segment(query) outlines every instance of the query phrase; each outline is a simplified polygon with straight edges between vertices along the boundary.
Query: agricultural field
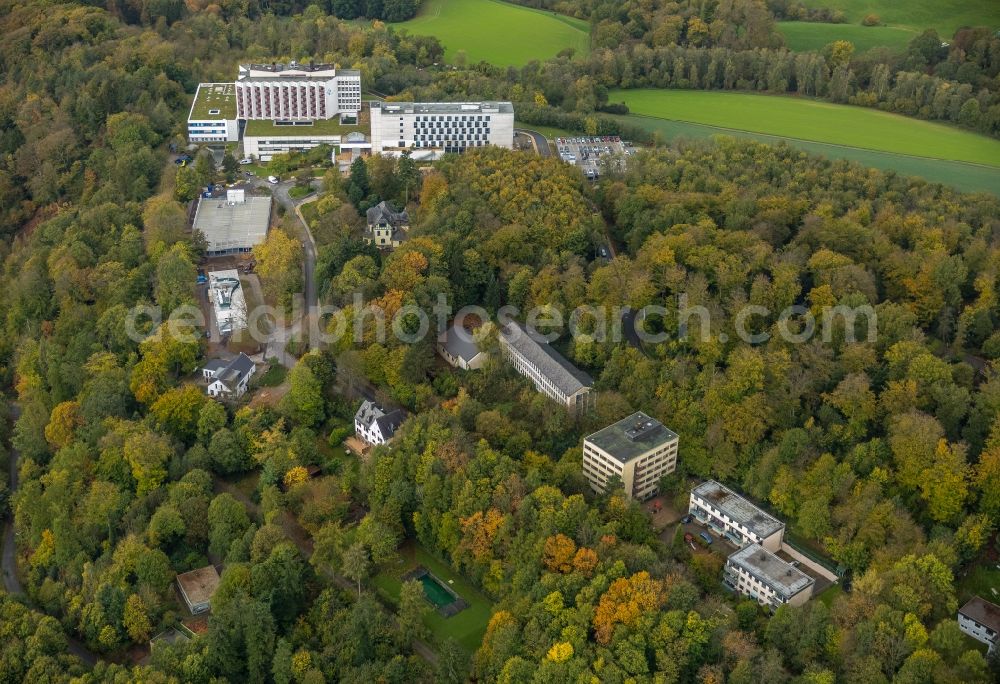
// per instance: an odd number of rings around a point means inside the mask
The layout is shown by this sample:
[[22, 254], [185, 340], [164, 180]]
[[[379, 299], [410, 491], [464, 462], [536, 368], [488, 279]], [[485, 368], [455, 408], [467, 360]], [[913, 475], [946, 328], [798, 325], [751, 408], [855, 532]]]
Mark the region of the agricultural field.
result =
[[805, 51], [820, 50], [826, 45], [837, 40], [848, 40], [855, 46], [856, 54], [878, 47], [886, 47], [895, 51], [902, 51], [919, 32], [912, 29], [893, 26], [877, 26], [869, 27], [858, 24], [842, 24], [811, 22], [786, 21], [777, 24], [778, 29], [784, 37], [788, 48], [794, 51]]
[[438, 38], [446, 50], [446, 61], [453, 62], [459, 50], [464, 51], [468, 64], [484, 60], [499, 66], [521, 66], [533, 60], [545, 60], [553, 57], [566, 48], [574, 48], [579, 55], [589, 51], [590, 34], [588, 22], [556, 14], [514, 5], [495, 0], [426, 0], [420, 14], [412, 20], [395, 25], [419, 35], [432, 35]]
[[805, 6], [813, 8], [824, 7], [843, 10], [849, 23], [860, 25], [863, 19], [870, 14], [877, 14], [885, 26], [907, 28], [918, 33], [930, 28], [936, 29], [943, 40], [949, 40], [957, 29], [963, 26], [988, 26], [1000, 29], [1000, 3], [995, 0], [910, 0], [904, 3], [897, 0], [802, 0]]
[[931, 182], [941, 183], [966, 192], [987, 192], [1000, 196], [1000, 169], [981, 165], [880, 152], [845, 146], [811, 142], [785, 137], [738, 131], [716, 127], [636, 115], [629, 115], [616, 118], [659, 134], [664, 142], [677, 138], [700, 139], [723, 135], [752, 139], [769, 144], [785, 143], [809, 153], [825, 156], [831, 159], [841, 159], [857, 162], [864, 166], [919, 177]]
[[765, 134], [800, 140], [920, 157], [965, 162], [1000, 168], [1000, 141], [945, 125], [901, 116], [873, 109], [840, 105], [805, 98], [726, 92], [649, 89], [613, 90], [609, 95], [609, 102], [625, 102], [633, 114], [670, 120], [707, 125], [730, 130]]

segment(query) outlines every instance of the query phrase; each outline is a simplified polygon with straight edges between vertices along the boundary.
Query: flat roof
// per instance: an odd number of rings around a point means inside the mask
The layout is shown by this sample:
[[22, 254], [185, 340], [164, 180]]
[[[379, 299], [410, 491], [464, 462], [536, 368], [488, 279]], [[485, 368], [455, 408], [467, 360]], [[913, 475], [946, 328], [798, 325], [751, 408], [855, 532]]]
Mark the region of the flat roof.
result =
[[238, 75], [239, 80], [257, 80], [280, 79], [290, 80], [301, 79], [326, 79], [338, 76], [360, 77], [360, 70], [354, 69], [339, 69], [335, 65], [327, 63], [319, 63], [301, 64], [296, 62], [286, 63], [275, 62], [266, 64], [239, 64]]
[[234, 83], [201, 83], [198, 88], [189, 114], [189, 121], [235, 120], [237, 117], [235, 87]]
[[807, 575], [799, 569], [781, 559], [758, 544], [751, 544], [735, 552], [729, 556], [728, 561], [744, 569], [759, 580], [787, 599], [795, 595], [812, 584], [816, 581]]
[[417, 114], [452, 114], [475, 113], [514, 113], [513, 104], [508, 101], [454, 102], [423, 102], [417, 103], [411, 102], [373, 101], [370, 106], [382, 109], [383, 113], [397, 113], [401, 112]]
[[678, 435], [640, 410], [625, 418], [586, 437], [585, 441], [595, 445], [623, 464], [653, 449], [678, 439]]
[[204, 234], [208, 244], [208, 252], [220, 252], [228, 250], [249, 248], [265, 240], [270, 219], [271, 197], [246, 195], [244, 202], [229, 203], [225, 198], [200, 198], [198, 205], [193, 226]]
[[975, 596], [959, 609], [959, 613], [991, 629], [995, 632], [1000, 633], [1000, 606], [985, 600], [980, 597]]
[[219, 574], [214, 566], [210, 565], [181, 574], [176, 577], [177, 583], [189, 604], [194, 605], [210, 601], [219, 584], [220, 578]]
[[341, 123], [339, 115], [330, 119], [303, 120], [295, 121], [295, 125], [282, 125], [271, 120], [261, 119], [252, 119], [247, 121], [244, 136], [276, 138], [277, 137], [289, 137], [300, 138], [312, 135], [319, 136], [346, 136], [351, 133], [360, 133], [366, 136], [370, 134], [370, 116], [368, 110], [363, 107], [358, 116], [358, 124], [347, 124]]
[[758, 507], [715, 480], [708, 480], [695, 487], [692, 493], [705, 500], [727, 515], [734, 521], [753, 532], [763, 540], [783, 528], [784, 524], [768, 514]]
[[[208, 286], [214, 310], [216, 325], [220, 334], [230, 333], [246, 328], [248, 312], [240, 278], [237, 269], [229, 269], [208, 272]], [[216, 379], [224, 380], [224, 384], [229, 384], [221, 376], [233, 363], [233, 361], [224, 361], [218, 366], [209, 361], [204, 368], [216, 371]]]

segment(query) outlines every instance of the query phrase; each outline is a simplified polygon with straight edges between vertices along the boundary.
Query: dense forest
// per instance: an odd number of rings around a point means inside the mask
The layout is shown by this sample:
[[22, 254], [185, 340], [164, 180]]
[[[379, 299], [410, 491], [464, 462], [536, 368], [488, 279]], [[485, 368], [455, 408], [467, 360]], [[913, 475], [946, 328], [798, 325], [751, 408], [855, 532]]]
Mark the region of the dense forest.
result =
[[[596, 28], [594, 53], [506, 71], [481, 64], [462, 71], [428, 69], [443, 54], [438, 41], [329, 17], [316, 5], [289, 19], [250, 6], [88, 5], [0, 1], [0, 286], [8, 303], [0, 331], [5, 439], [20, 454], [19, 487], [0, 486], [0, 499], [13, 514], [24, 597], [0, 596], [0, 679], [15, 681], [476, 681], [988, 683], [1000, 670], [959, 633], [954, 615], [970, 565], [995, 556], [1000, 500], [1000, 382], [992, 362], [999, 357], [1000, 201], [779, 147], [725, 139], [640, 151], [626, 171], [610, 169], [594, 188], [560, 161], [494, 148], [446, 158], [422, 173], [407, 158], [357, 161], [346, 178], [328, 172], [312, 226], [319, 252], [317, 283], [323, 302], [352, 308], [354, 293], [391, 315], [409, 303], [428, 311], [441, 293], [458, 305], [575, 307], [686, 301], [711, 313], [709, 335], [681, 339], [676, 316], [657, 321], [672, 339], [640, 349], [593, 334], [558, 340], [557, 346], [598, 380], [598, 409], [577, 421], [494, 357], [479, 373], [447, 370], [434, 361], [433, 338], [409, 345], [365, 331], [298, 359], [282, 402], [232, 407], [210, 400], [190, 379], [204, 356], [204, 343], [164, 324], [140, 344], [125, 333], [131, 306], [156, 303], [168, 313], [192, 301], [201, 247], [188, 231], [176, 186], [218, 174], [201, 156], [189, 172], [168, 162], [167, 145], [183, 143], [183, 122], [197, 81], [230, 79], [239, 60], [306, 56], [354, 66], [386, 92], [422, 98], [508, 98], [588, 120], [611, 84], [800, 89], [803, 74], [814, 74], [810, 94], [827, 96], [837, 78], [848, 79], [847, 100], [876, 92], [875, 71], [886, 73], [885, 90], [869, 103], [932, 118], [979, 107], [970, 127], [998, 132], [996, 39], [971, 31], [967, 48], [916, 68], [905, 58], [789, 54], [773, 43], [772, 18], [757, 4], [728, 3], [723, 25], [753, 22], [754, 32], [707, 29], [704, 43], [692, 42], [698, 4], [581, 2]], [[580, 474], [580, 438], [634, 410], [644, 410], [680, 433], [680, 471], [662, 484], [683, 502], [689, 477], [718, 477], [784, 518], [797, 536], [842, 567], [847, 592], [771, 615], [722, 591], [719, 558], [656, 536], [643, 510], [615, 493], [595, 498]], [[472, 654], [452, 640], [430, 643], [421, 586], [407, 582], [395, 604], [384, 602], [371, 580], [404, 543], [418, 543], [494, 601], [484, 641]], [[175, 575], [211, 562], [225, 566], [205, 634], [188, 642], [158, 648], [139, 666], [127, 654], [181, 618], [172, 585]], [[354, 410], [359, 385], [412, 412], [394, 442], [361, 465], [330, 456]], [[774, 332], [834, 305], [873, 307], [878, 322], [834, 323], [830, 341], [741, 343], [735, 332], [737, 311], [751, 303], [771, 311], [749, 321], [755, 332]], [[406, 245], [386, 256], [362, 243], [360, 212], [385, 198], [407, 208], [415, 219]], [[268, 245], [285, 256], [299, 245], [277, 229]], [[608, 236], [620, 247], [614, 259], [593, 258]], [[300, 283], [273, 279], [276, 298]], [[802, 309], [790, 323], [776, 318], [790, 304]], [[934, 111], [938, 87], [956, 94]]]

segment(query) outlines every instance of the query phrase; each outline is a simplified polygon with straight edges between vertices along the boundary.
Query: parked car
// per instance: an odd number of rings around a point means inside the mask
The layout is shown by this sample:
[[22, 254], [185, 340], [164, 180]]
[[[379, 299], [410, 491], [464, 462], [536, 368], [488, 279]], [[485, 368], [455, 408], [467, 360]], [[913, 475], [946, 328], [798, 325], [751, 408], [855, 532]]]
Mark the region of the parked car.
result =
[[689, 533], [685, 533], [684, 536], [684, 541], [686, 542], [690, 542], [694, 540], [694, 538], [693, 534]]
[[277, 184], [279, 181], [278, 177], [272, 175], [268, 177], [268, 182], [272, 184]]
[[[691, 523], [693, 518], [691, 514], [688, 514], [683, 517], [682, 517], [681, 521], [683, 524], [687, 524]], [[602, 254], [603, 256], [603, 252], [602, 250]], [[603, 246], [602, 249], [603, 251]]]
[[703, 531], [698, 535], [703, 542], [707, 545], [713, 544], [713, 537], [708, 533]]
[[248, 165], [253, 163], [253, 160], [249, 158], [246, 158], [239, 160], [239, 164], [244, 165]]

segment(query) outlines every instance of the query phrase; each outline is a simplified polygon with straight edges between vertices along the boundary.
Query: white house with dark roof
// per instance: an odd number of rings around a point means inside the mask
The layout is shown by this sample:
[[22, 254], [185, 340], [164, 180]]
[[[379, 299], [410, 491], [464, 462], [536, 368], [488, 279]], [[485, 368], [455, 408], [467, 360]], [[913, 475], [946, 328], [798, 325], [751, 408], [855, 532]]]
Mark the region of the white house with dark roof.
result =
[[220, 398], [238, 398], [246, 392], [249, 382], [256, 370], [256, 365], [246, 354], [240, 353], [237, 357], [231, 360], [214, 359], [207, 362], [202, 370], [204, 378], [209, 381], [207, 392], [209, 396]]
[[437, 351], [450, 365], [465, 370], [475, 370], [481, 368], [485, 362], [488, 355], [480, 349], [474, 337], [475, 333], [453, 323], [449, 328], [440, 334], [437, 341]]
[[392, 204], [387, 201], [383, 201], [366, 211], [367, 227], [363, 235], [363, 241], [367, 244], [372, 244], [381, 249], [387, 249], [399, 246], [406, 238], [406, 234], [409, 228], [409, 218], [406, 211], [396, 211]]
[[689, 507], [689, 512], [699, 520], [721, 536], [725, 536], [738, 546], [746, 544], [759, 544], [769, 551], [778, 551], [781, 547], [785, 525], [749, 501], [718, 482], [711, 479], [700, 484], [691, 491]]
[[561, 404], [574, 413], [586, 412], [594, 407], [596, 396], [592, 391], [594, 380], [586, 373], [578, 369], [555, 350], [540, 336], [533, 333], [519, 323], [512, 321], [501, 327], [499, 337], [500, 347], [505, 357], [519, 373], [532, 380], [537, 390]]
[[1000, 606], [976, 596], [971, 599], [958, 610], [958, 623], [962, 632], [987, 645], [990, 653], [996, 650], [1000, 639]]
[[658, 492], [660, 478], [675, 471], [677, 463], [679, 436], [661, 423], [642, 412], [637, 412], [584, 438], [582, 470], [595, 493], [605, 492], [609, 482], [616, 477], [621, 478], [627, 499], [647, 500]]
[[368, 444], [377, 446], [389, 442], [406, 417], [406, 413], [400, 409], [387, 412], [371, 400], [365, 400], [357, 411], [355, 417], [355, 428], [357, 437]]

